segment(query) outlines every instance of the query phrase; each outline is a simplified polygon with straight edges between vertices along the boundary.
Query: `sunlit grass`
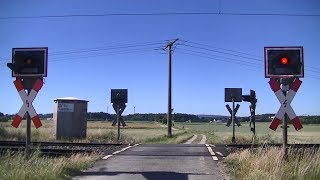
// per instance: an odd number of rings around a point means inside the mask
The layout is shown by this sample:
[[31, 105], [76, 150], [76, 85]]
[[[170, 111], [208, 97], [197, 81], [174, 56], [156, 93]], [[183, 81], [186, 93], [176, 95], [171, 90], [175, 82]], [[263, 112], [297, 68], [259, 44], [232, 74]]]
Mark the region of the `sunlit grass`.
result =
[[22, 153], [16, 153], [8, 152], [0, 156], [0, 179], [4, 180], [19, 179], [34, 179], [32, 180], [40, 179], [38, 180], [47, 179], [56, 179], [67, 178], [73, 174], [78, 173], [82, 170], [92, 166], [94, 162], [98, 159], [99, 155], [97, 154], [81, 154], [73, 155], [70, 157], [56, 157], [54, 158], [41, 156], [36, 152], [27, 157]]
[[[232, 126], [228, 127], [223, 123], [184, 123], [176, 123], [176, 127], [177, 126], [181, 128], [187, 129], [197, 134], [204, 133], [206, 134], [208, 138], [207, 142], [213, 144], [226, 144], [231, 143], [232, 131]], [[320, 143], [320, 124], [315, 124], [309, 125], [303, 125], [303, 129], [296, 131], [291, 125], [288, 131], [288, 143]], [[281, 143], [282, 139], [282, 129], [279, 127], [276, 132], [268, 128], [270, 123], [256, 123], [256, 132], [255, 143]], [[236, 126], [235, 135], [237, 143], [253, 143], [253, 134], [250, 130], [249, 123], [241, 123], [243, 124], [239, 127]]]
[[290, 149], [288, 153], [288, 157], [287, 161], [283, 159], [282, 154], [280, 148], [272, 148], [264, 149], [260, 148], [259, 150], [245, 150], [233, 153], [226, 157], [225, 161], [227, 164], [229, 169], [229, 173], [233, 179], [237, 179], [254, 180], [258, 179], [265, 180], [300, 180], [305, 179], [312, 180], [316, 180], [320, 179], [320, 149], [316, 150], [298, 150]]
[[154, 144], [152, 143], [163, 144], [179, 144], [184, 142], [191, 138], [193, 134], [192, 134], [189, 132], [184, 131], [184, 132], [177, 133], [172, 135], [172, 137], [169, 137], [166, 135], [161, 136], [153, 138], [146, 139], [144, 142], [145, 143]]

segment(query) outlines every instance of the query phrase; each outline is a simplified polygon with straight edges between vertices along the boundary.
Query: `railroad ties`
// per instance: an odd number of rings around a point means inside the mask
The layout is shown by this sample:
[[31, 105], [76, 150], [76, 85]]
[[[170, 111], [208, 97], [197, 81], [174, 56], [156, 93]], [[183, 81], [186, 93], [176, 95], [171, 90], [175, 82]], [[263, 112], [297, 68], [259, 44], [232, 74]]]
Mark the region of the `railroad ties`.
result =
[[[64, 156], [81, 153], [106, 152], [112, 152], [127, 146], [126, 144], [108, 143], [80, 143], [58, 142], [32, 142], [31, 145], [32, 145], [31, 150], [36, 151], [38, 151], [41, 155], [58, 156], [64, 155]], [[25, 149], [25, 142], [21, 141], [0, 141], [0, 153], [4, 153], [10, 151], [24, 151]]]

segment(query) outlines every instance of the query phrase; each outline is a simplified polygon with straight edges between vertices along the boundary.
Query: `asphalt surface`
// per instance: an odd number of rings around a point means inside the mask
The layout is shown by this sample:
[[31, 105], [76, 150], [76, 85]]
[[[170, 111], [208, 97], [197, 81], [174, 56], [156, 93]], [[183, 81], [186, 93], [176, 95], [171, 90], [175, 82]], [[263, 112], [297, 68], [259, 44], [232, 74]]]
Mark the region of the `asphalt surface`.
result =
[[228, 179], [225, 175], [222, 169], [221, 161], [224, 155], [220, 152], [218, 153], [214, 153], [216, 147], [202, 144], [177, 144], [173, 145], [165, 144], [159, 145], [142, 145], [134, 146], [105, 157], [104, 159], [98, 161], [93, 168], [87, 170], [72, 179], [93, 179], [122, 180], [203, 180]]

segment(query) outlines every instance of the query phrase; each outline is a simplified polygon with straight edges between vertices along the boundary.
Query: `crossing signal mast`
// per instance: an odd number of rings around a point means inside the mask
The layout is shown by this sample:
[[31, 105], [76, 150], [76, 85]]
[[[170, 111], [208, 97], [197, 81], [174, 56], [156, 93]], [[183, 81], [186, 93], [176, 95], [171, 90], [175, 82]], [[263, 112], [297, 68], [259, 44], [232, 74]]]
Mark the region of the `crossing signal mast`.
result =
[[123, 119], [122, 114], [126, 107], [126, 103], [128, 103], [128, 89], [111, 89], [111, 103], [113, 103], [113, 107], [117, 115], [116, 119], [113, 121], [112, 126], [115, 126], [117, 123], [118, 129], [117, 139], [119, 142], [120, 138], [120, 122], [124, 128], [126, 125], [126, 124]]
[[48, 47], [40, 47], [38, 48], [12, 48], [12, 62], [6, 65], [11, 69], [11, 75], [16, 78], [14, 84], [22, 100], [23, 104], [19, 111], [13, 119], [12, 126], [17, 128], [20, 124], [25, 114], [26, 114], [26, 151], [29, 152], [29, 148], [31, 140], [31, 119], [37, 129], [42, 126], [41, 122], [32, 104], [32, 103], [43, 84], [43, 77], [47, 77]]
[[302, 82], [298, 79], [304, 77], [304, 70], [303, 47], [301, 46], [293, 46], [289, 47], [264, 47], [265, 71], [265, 77], [270, 79], [269, 83], [271, 88], [277, 97], [281, 104], [280, 108], [273, 119], [269, 127], [271, 129], [275, 131], [282, 120], [283, 138], [283, 153], [285, 159], [287, 156], [287, 122], [288, 116], [296, 131], [300, 130], [302, 126], [298, 118], [294, 112], [290, 104], [292, 101]]
[[250, 113], [250, 129], [253, 133], [254, 135], [256, 134], [255, 131], [255, 112], [257, 100], [256, 98], [256, 94], [254, 90], [250, 90], [250, 95], [242, 95], [243, 101], [250, 102], [250, 107], [249, 105]]

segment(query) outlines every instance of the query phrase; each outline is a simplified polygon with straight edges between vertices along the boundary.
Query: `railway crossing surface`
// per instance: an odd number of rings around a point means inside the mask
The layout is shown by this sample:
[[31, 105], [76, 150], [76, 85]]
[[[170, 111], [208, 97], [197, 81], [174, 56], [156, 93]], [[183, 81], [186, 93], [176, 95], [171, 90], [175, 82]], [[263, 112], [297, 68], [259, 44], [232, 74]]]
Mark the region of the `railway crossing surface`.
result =
[[132, 180], [155, 180], [159, 179], [174, 180], [201, 180], [228, 179], [227, 175], [224, 172], [221, 161], [226, 155], [225, 148], [207, 144], [152, 144], [140, 145], [136, 145], [127, 147], [110, 155], [106, 156], [100, 160], [91, 168], [72, 178], [73, 180], [92, 179], [125, 180], [123, 179]]

